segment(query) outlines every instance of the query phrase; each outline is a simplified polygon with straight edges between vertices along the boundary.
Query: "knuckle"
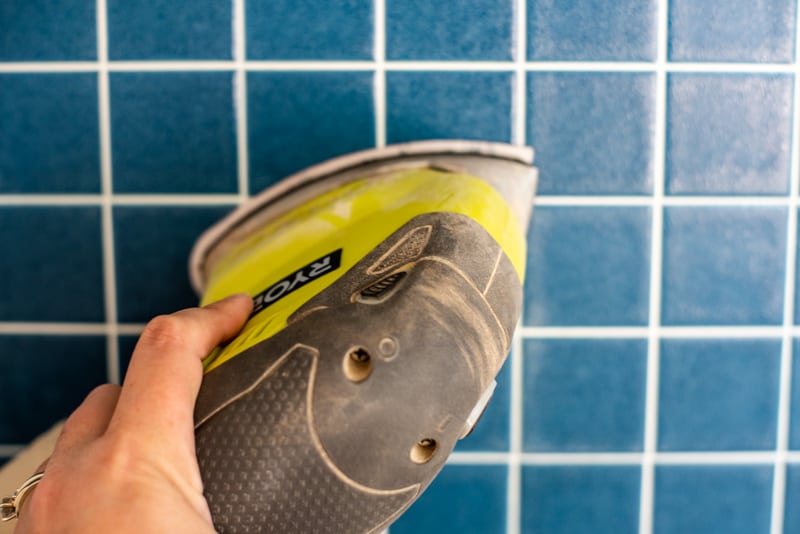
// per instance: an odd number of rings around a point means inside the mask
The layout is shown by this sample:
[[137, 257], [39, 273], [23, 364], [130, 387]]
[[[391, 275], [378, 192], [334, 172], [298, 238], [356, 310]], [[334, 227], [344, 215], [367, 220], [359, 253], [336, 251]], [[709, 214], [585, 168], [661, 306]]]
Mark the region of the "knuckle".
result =
[[170, 348], [182, 345], [183, 341], [186, 336], [187, 325], [183, 319], [176, 315], [162, 315], [156, 317], [149, 322], [142, 333], [140, 339], [140, 343], [162, 348]]

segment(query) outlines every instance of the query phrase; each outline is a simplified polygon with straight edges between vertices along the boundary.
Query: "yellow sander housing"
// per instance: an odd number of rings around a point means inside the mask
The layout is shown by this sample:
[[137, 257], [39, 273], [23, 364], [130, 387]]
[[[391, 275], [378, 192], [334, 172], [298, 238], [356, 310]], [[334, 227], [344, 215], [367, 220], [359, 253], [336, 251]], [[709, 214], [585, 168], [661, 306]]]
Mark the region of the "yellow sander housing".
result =
[[380, 531], [397, 518], [433, 480], [457, 442], [470, 432], [491, 397], [496, 376], [507, 356], [520, 311], [525, 263], [525, 239], [536, 183], [532, 149], [501, 144], [461, 141], [430, 141], [391, 146], [340, 157], [288, 178], [247, 202], [201, 236], [191, 253], [190, 279], [204, 304], [234, 293], [247, 292], [254, 298], [254, 312], [238, 337], [209, 356], [195, 412], [197, 452], [207, 498], [217, 530], [223, 533], [355, 533]]

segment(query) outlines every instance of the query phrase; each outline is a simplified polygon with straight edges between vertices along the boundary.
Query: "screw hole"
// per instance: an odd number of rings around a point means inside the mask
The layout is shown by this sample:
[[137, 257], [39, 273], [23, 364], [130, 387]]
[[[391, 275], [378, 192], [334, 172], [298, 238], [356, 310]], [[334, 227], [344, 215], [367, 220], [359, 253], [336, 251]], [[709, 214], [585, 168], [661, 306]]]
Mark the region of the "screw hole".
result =
[[371, 374], [372, 368], [372, 358], [366, 350], [360, 347], [357, 347], [350, 350], [345, 356], [343, 363], [343, 367], [345, 375], [348, 379], [354, 382], [360, 382], [364, 380]]
[[424, 438], [417, 443], [411, 448], [410, 457], [414, 463], [421, 464], [427, 463], [434, 455], [438, 446], [436, 440], [429, 438]]

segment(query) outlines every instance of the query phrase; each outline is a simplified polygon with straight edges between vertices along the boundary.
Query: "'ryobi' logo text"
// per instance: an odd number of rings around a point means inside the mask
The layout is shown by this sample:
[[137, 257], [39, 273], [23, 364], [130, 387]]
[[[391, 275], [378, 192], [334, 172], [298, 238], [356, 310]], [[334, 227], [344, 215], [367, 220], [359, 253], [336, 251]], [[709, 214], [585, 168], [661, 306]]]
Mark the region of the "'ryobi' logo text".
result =
[[340, 267], [342, 249], [339, 249], [314, 261], [293, 273], [285, 277], [254, 297], [254, 309], [252, 315], [256, 314], [277, 301], [294, 291], [330, 272], [334, 271]]

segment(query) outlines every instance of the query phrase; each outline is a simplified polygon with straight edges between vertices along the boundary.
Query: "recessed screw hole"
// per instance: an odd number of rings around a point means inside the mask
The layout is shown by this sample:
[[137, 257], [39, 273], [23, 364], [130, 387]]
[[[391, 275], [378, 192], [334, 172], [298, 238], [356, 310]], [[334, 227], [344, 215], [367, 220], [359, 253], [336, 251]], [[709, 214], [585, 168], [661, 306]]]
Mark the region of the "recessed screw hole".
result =
[[359, 382], [365, 380], [370, 374], [372, 370], [372, 358], [366, 350], [360, 347], [357, 347], [350, 350], [345, 356], [343, 363], [343, 367], [345, 375], [348, 379], [354, 382]]
[[411, 448], [410, 457], [413, 462], [419, 464], [423, 464], [429, 461], [434, 455], [438, 446], [436, 440], [429, 438], [424, 438], [417, 443]]

